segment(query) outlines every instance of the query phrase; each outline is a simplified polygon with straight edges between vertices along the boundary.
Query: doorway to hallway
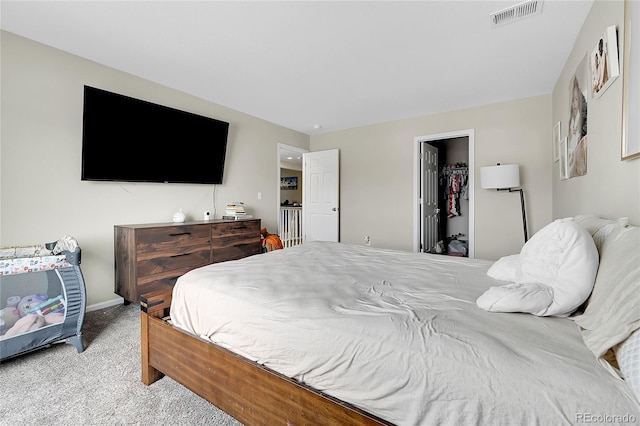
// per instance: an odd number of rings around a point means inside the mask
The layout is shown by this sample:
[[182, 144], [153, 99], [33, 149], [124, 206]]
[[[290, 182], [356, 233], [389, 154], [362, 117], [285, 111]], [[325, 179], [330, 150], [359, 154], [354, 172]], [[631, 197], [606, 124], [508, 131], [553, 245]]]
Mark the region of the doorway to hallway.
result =
[[285, 248], [294, 246], [302, 243], [302, 197], [304, 185], [305, 184], [302, 171], [303, 155], [309, 151], [305, 149], [279, 143], [277, 147], [278, 155], [278, 173], [277, 208], [278, 228], [277, 232]]

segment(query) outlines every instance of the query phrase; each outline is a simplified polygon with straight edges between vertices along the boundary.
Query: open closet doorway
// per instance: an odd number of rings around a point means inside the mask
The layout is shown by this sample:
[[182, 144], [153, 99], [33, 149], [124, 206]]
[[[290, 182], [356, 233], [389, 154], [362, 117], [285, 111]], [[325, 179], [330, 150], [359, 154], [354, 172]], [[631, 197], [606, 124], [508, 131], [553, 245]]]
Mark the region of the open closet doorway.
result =
[[302, 170], [303, 154], [309, 152], [308, 150], [301, 148], [284, 144], [278, 143], [278, 162], [277, 181], [278, 187], [277, 192], [277, 208], [278, 228], [277, 233], [282, 241], [284, 248], [302, 243], [302, 197], [304, 184]]
[[474, 129], [447, 133], [414, 137], [414, 252], [422, 252], [435, 253], [473, 258], [475, 250], [474, 238]]

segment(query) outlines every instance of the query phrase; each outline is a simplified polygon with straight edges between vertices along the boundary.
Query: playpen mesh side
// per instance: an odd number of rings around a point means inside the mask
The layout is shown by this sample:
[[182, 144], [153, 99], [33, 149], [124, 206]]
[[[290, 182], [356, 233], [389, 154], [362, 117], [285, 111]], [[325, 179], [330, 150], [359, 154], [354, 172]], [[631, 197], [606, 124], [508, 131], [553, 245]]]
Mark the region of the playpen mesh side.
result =
[[[61, 277], [66, 295], [67, 304], [66, 307], [66, 316], [63, 324], [62, 336], [71, 336], [76, 335], [79, 339], [81, 336], [81, 332], [86, 306], [85, 286], [82, 274], [79, 267], [71, 267], [57, 270]], [[83, 346], [79, 346], [74, 343], [79, 353], [84, 350]], [[80, 339], [80, 345], [82, 344]]]

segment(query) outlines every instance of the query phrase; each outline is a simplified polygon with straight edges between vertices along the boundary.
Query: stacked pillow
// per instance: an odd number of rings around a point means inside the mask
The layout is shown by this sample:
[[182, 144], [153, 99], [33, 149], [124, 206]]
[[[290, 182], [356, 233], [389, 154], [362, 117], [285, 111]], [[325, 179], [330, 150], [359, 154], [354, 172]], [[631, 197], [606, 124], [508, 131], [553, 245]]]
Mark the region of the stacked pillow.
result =
[[499, 259], [491, 266], [487, 272], [488, 275], [493, 278], [501, 281], [514, 282], [516, 281], [516, 273], [519, 263], [520, 256], [518, 253], [514, 255], [506, 256]]
[[602, 246], [606, 238], [609, 234], [617, 225], [617, 221], [602, 218], [590, 215], [578, 215], [573, 217], [573, 220], [587, 230], [591, 234], [599, 254], [601, 254]]
[[616, 347], [615, 354], [620, 370], [622, 376], [629, 385], [634, 393], [635, 397], [640, 403], [640, 328], [634, 332], [625, 340], [621, 344]]
[[589, 296], [593, 288], [599, 262], [598, 251], [591, 234], [583, 227], [571, 219], [558, 219], [537, 232], [524, 246], [519, 255], [508, 256], [499, 260], [489, 269], [488, 274], [497, 279], [510, 282], [507, 285], [492, 287], [477, 299], [477, 304], [480, 308], [494, 312], [523, 312], [541, 316], [567, 316], [575, 311]]
[[[583, 314], [575, 317], [575, 322], [581, 327], [581, 331], [585, 344], [604, 365], [610, 368], [605, 359], [605, 354], [612, 349], [619, 351], [626, 342], [627, 338], [640, 328], [640, 227], [631, 226], [626, 228], [616, 227], [606, 239], [602, 247], [602, 252], [599, 269], [591, 298]], [[636, 363], [635, 374], [639, 374], [640, 367]]]
[[[568, 315], [588, 297], [589, 302], [583, 314], [572, 317], [579, 327], [585, 344], [609, 371], [624, 378], [629, 385], [636, 398], [640, 403], [640, 228], [592, 216], [576, 216], [574, 220], [564, 219], [556, 221], [539, 231], [523, 248], [519, 255], [506, 256], [494, 263], [487, 273], [494, 278], [511, 283], [501, 287], [492, 287], [477, 300], [478, 306], [489, 311], [510, 312], [528, 312], [538, 315]], [[614, 353], [619, 370], [607, 362], [610, 353]], [[594, 246], [599, 256], [599, 261], [593, 259]], [[585, 233], [590, 237], [593, 248], [584, 238]], [[585, 232], [581, 231], [573, 225], [579, 225]], [[592, 280], [594, 265], [597, 271]], [[546, 258], [550, 265], [542, 264]], [[577, 262], [571, 266], [565, 263]], [[580, 261], [579, 256], [587, 256]]]

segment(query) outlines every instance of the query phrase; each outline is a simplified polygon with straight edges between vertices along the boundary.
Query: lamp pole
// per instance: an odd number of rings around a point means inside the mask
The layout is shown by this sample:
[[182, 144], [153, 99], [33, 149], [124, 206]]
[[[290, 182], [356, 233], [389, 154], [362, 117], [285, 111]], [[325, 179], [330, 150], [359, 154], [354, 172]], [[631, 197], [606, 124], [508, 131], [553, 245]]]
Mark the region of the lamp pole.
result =
[[523, 193], [523, 189], [503, 188], [497, 188], [497, 191], [506, 190], [510, 192], [519, 192], [520, 194], [521, 204], [522, 218], [523, 224], [524, 238], [525, 244], [528, 240], [528, 236], [526, 220], [526, 214], [524, 197]]
[[523, 192], [523, 189], [518, 189], [514, 190], [511, 188], [509, 188], [509, 192], [520, 192], [521, 205], [524, 234], [524, 238], [525, 244], [528, 240], [527, 226], [526, 219], [525, 204]]

